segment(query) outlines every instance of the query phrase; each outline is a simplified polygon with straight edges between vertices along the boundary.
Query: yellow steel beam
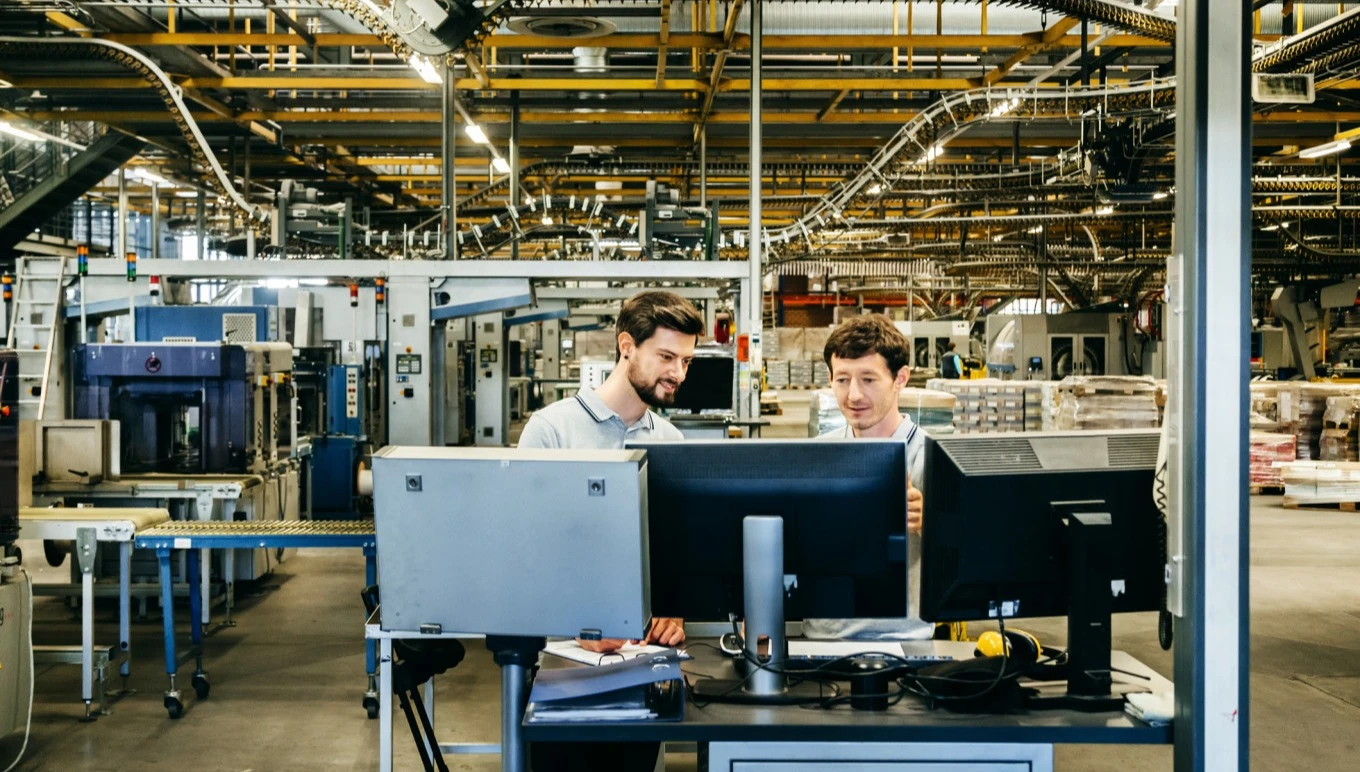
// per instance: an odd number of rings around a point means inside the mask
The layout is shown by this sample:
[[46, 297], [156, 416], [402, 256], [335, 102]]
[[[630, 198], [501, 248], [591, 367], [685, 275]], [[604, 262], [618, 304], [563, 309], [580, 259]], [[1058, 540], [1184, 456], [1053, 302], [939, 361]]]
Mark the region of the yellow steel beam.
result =
[[480, 58], [474, 51], [469, 50], [464, 53], [464, 60], [470, 70], [482, 88], [486, 89], [490, 87], [490, 79]]
[[[765, 35], [762, 43], [766, 50], [818, 51], [867, 50], [912, 46], [959, 50], [975, 50], [981, 48], [1017, 48], [1036, 43], [1036, 34], [829, 34], [825, 35]], [[111, 32], [98, 35], [103, 39], [138, 47], [177, 46], [235, 46], [281, 47], [311, 44], [303, 37], [290, 32], [227, 33], [223, 32], [165, 32], [151, 33]], [[749, 35], [734, 33], [729, 38], [725, 29], [723, 33], [670, 33], [668, 41], [662, 41], [659, 34], [641, 33], [618, 33], [590, 39], [591, 46], [618, 49], [650, 50], [663, 46], [709, 50], [749, 50]], [[488, 37], [484, 43], [489, 47], [511, 50], [564, 50], [580, 45], [580, 39], [542, 36], [505, 34]], [[387, 47], [376, 34], [319, 33], [312, 36], [318, 47]], [[1105, 46], [1167, 48], [1169, 43], [1135, 35], [1121, 34], [1107, 39]], [[1057, 46], [1075, 48], [1081, 43], [1078, 35], [1064, 35], [1056, 42]], [[1278, 39], [1277, 35], [1253, 36], [1259, 42], [1266, 43]], [[734, 24], [739, 13], [729, 16], [729, 26]], [[81, 30], [85, 26], [72, 20]]]
[[981, 80], [981, 85], [989, 86], [1001, 80], [1015, 68], [1037, 54], [1060, 45], [1066, 32], [1077, 26], [1081, 21], [1076, 18], [1068, 17], [1061, 20], [1041, 34], [1040, 39], [1022, 47], [995, 69], [987, 73]]

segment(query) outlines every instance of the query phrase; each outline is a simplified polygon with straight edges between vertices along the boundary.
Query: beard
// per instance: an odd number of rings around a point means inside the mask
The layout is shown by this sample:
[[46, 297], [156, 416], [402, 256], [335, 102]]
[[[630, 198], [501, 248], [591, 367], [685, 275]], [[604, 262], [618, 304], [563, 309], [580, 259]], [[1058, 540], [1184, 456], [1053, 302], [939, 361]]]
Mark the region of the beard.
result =
[[[663, 408], [673, 405], [678, 392], [679, 384], [672, 380], [661, 378], [655, 379], [649, 383], [638, 379], [630, 374], [629, 381], [640, 399], [650, 407]], [[674, 387], [668, 394], [660, 393], [659, 388], [664, 384], [668, 384]]]

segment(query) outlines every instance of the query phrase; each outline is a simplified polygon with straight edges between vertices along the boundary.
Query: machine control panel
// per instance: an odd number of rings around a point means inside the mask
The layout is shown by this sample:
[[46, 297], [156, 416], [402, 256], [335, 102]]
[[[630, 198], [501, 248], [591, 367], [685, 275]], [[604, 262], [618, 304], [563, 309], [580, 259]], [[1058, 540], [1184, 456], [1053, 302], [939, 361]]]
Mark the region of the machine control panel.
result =
[[359, 373], [357, 368], [351, 367], [345, 370], [345, 410], [346, 418], [359, 418]]
[[422, 357], [418, 354], [398, 354], [396, 357], [396, 372], [399, 376], [404, 374], [408, 375], [421, 374], [422, 370]]

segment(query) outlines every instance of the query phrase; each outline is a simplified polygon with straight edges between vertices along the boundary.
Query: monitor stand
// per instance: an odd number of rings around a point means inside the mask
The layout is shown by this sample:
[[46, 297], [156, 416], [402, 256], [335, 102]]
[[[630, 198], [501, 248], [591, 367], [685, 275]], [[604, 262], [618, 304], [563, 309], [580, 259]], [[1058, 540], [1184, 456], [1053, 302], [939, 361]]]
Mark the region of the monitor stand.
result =
[[[743, 576], [745, 607], [745, 658], [746, 677], [742, 679], [700, 679], [694, 686], [694, 695], [697, 700], [749, 704], [787, 704], [816, 702], [834, 695], [825, 692], [818, 682], [796, 682], [792, 684], [782, 670], [788, 657], [784, 613], [785, 595], [783, 557], [783, 519], [775, 516], [746, 516], [743, 521]], [[760, 637], [768, 638], [768, 658], [762, 659], [759, 653]]]
[[1065, 695], [1032, 697], [1026, 704], [1031, 709], [1063, 709], [1091, 712], [1119, 711], [1123, 709], [1124, 696], [1112, 692], [1111, 655], [1112, 578], [1110, 574], [1111, 556], [1114, 550], [1112, 520], [1104, 501], [1053, 502], [1054, 513], [1064, 518], [1067, 546], [1068, 606], [1067, 691]]

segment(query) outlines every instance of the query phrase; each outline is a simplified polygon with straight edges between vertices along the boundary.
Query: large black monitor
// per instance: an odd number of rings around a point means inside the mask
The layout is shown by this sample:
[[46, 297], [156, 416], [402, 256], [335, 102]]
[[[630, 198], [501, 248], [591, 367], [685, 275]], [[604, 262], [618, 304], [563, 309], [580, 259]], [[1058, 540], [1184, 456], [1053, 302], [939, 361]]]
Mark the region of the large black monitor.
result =
[[651, 608], [655, 615], [682, 617], [689, 621], [726, 621], [728, 613], [743, 614], [743, 520], [750, 515], [774, 515], [783, 519], [783, 566], [788, 582], [796, 576], [796, 586], [788, 588], [786, 619], [907, 616], [905, 565], [901, 555], [906, 519], [906, 445], [900, 441], [844, 440], [713, 440], [629, 445], [647, 451]]
[[1159, 610], [1164, 586], [1163, 518], [1153, 499], [1159, 430], [1009, 434], [926, 438], [920, 608], [923, 619], [939, 622], [1068, 615], [1069, 693], [1062, 706], [1117, 710], [1121, 698], [1110, 698], [1110, 613]]
[[731, 356], [699, 356], [692, 359], [684, 381], [677, 391], [675, 401], [671, 408], [676, 411], [698, 412], [704, 410], [717, 410], [730, 411], [734, 409], [735, 361]]

